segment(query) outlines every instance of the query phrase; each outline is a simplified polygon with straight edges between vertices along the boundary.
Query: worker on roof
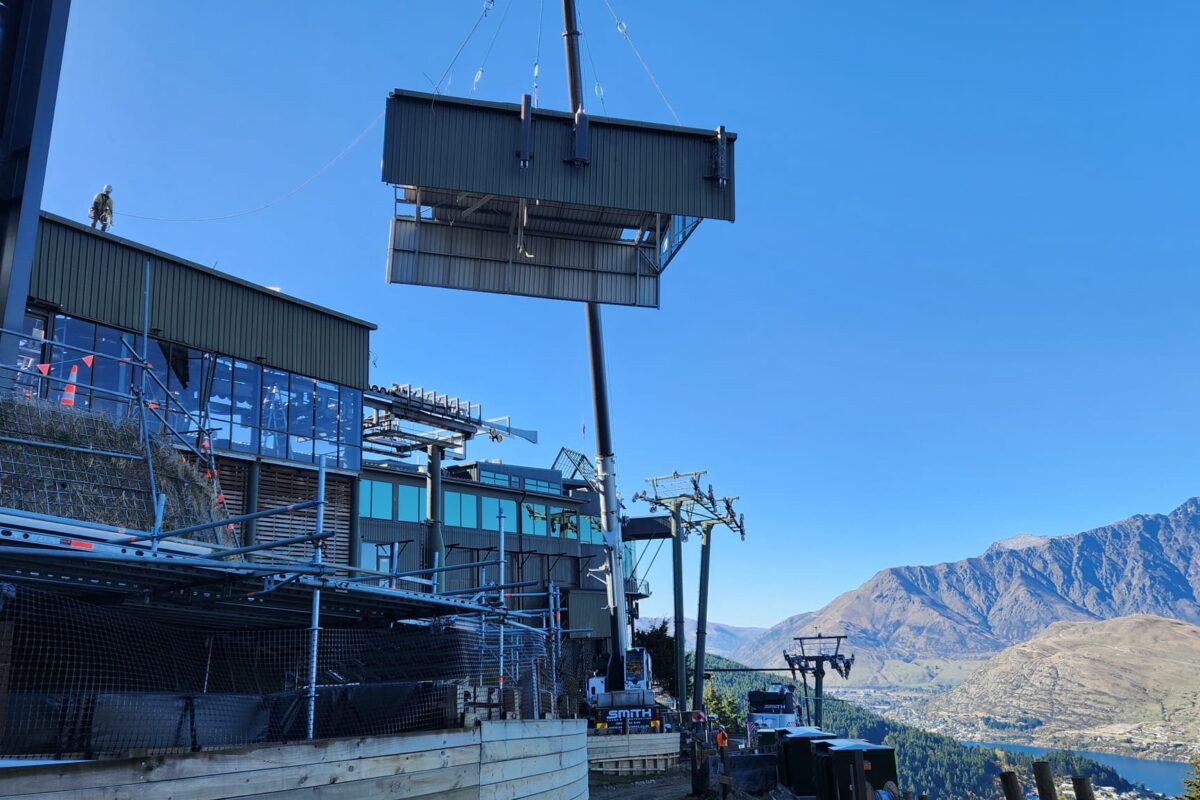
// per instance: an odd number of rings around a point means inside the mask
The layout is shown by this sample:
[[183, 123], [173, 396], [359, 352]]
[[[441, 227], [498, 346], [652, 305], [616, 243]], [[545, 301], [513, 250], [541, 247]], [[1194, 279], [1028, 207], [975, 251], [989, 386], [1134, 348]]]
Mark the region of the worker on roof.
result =
[[91, 227], [96, 228], [98, 224], [101, 231], [106, 231], [111, 224], [113, 215], [112, 186], [106, 184], [101, 191], [94, 196], [89, 212], [89, 217], [91, 221]]
[[715, 740], [718, 750], [719, 755], [723, 758], [727, 750], [729, 742], [729, 738], [724, 725], [720, 725], [716, 734]]

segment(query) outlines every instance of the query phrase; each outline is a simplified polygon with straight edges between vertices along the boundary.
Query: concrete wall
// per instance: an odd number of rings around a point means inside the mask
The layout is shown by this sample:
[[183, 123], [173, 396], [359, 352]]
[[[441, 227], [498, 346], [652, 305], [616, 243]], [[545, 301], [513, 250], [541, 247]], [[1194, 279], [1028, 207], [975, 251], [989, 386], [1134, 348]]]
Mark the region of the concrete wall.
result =
[[353, 739], [342, 739], [58, 765], [0, 769], [0, 797], [28, 800], [223, 800], [227, 798], [254, 798], [258, 800], [337, 800], [344, 798], [447, 800], [588, 800], [586, 730], [583, 720], [483, 722], [479, 728]]

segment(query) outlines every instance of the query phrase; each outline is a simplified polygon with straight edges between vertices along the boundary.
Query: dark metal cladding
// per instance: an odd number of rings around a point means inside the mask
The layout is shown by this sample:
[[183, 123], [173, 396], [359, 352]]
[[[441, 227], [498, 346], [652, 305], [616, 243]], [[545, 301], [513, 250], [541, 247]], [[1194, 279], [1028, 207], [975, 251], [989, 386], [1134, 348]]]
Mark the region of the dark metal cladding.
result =
[[397, 90], [388, 98], [382, 177], [389, 184], [638, 212], [672, 214], [733, 221], [734, 217], [734, 133], [727, 133], [724, 158], [728, 184], [723, 188], [713, 171], [718, 144], [716, 131], [593, 117], [588, 117], [588, 166], [571, 164], [576, 154], [572, 115], [560, 112], [533, 110], [532, 156], [527, 169], [521, 169], [521, 107], [516, 104], [502, 104]]
[[296, 373], [357, 388], [368, 387], [369, 334], [376, 326], [118, 237], [96, 231], [66, 219], [42, 213], [30, 290], [30, 299], [97, 322], [134, 331], [141, 330], [144, 262], [152, 261], [151, 327], [160, 338], [288, 370]]

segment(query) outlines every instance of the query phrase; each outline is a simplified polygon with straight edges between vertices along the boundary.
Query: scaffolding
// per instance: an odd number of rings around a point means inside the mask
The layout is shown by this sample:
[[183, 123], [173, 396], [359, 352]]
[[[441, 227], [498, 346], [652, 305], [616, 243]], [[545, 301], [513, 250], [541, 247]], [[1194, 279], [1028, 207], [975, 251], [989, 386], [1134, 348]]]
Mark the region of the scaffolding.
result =
[[[468, 715], [555, 716], [572, 711], [567, 672], [578, 671], [563, 640], [561, 591], [553, 583], [539, 593], [505, 579], [505, 533], [495, 560], [406, 571], [381, 571], [325, 561], [326, 456], [318, 457], [316, 496], [286, 505], [233, 516], [225, 510], [205, 407], [195, 414], [174, 399], [147, 359], [145, 330], [141, 350], [115, 356], [32, 337], [39, 346], [50, 344], [89, 366], [97, 359], [111, 359], [131, 369], [129, 391], [86, 385], [32, 359], [0, 368], [16, 375], [12, 396], [0, 398], [0, 661], [13, 664], [10, 673], [0, 672], [0, 755], [54, 756], [110, 754], [335, 736], [361, 736], [466, 723]], [[398, 387], [374, 392], [391, 405], [375, 422], [402, 408], [434, 420], [460, 416], [462, 441], [479, 432], [537, 438], [500, 420], [484, 420], [477, 404], [456, 404], [443, 396]], [[315, 511], [311, 529], [287, 538], [245, 545], [236, 532], [243, 522]], [[66, 401], [82, 388], [117, 405], [117, 417], [42, 398], [50, 386]], [[469, 569], [479, 578], [469, 590], [438, 591], [438, 574]], [[397, 427], [378, 436], [382, 446], [430, 443]], [[509, 609], [506, 601], [516, 593], [546, 598], [536, 610]], [[1, 333], [31, 339], [21, 331], [0, 329]]]

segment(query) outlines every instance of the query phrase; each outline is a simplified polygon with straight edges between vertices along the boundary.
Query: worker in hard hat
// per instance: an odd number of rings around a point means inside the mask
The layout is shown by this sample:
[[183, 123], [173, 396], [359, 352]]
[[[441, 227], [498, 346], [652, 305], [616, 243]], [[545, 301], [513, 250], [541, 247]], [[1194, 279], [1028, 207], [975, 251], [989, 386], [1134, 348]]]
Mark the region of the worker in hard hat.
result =
[[720, 725], [715, 737], [715, 741], [719, 754], [723, 760], [727, 751], [729, 740], [729, 738], [724, 725]]
[[105, 185], [101, 191], [94, 196], [89, 212], [89, 217], [91, 221], [91, 227], [96, 228], [98, 224], [101, 231], [105, 231], [112, 224], [113, 210], [113, 202], [111, 197], [112, 185]]

